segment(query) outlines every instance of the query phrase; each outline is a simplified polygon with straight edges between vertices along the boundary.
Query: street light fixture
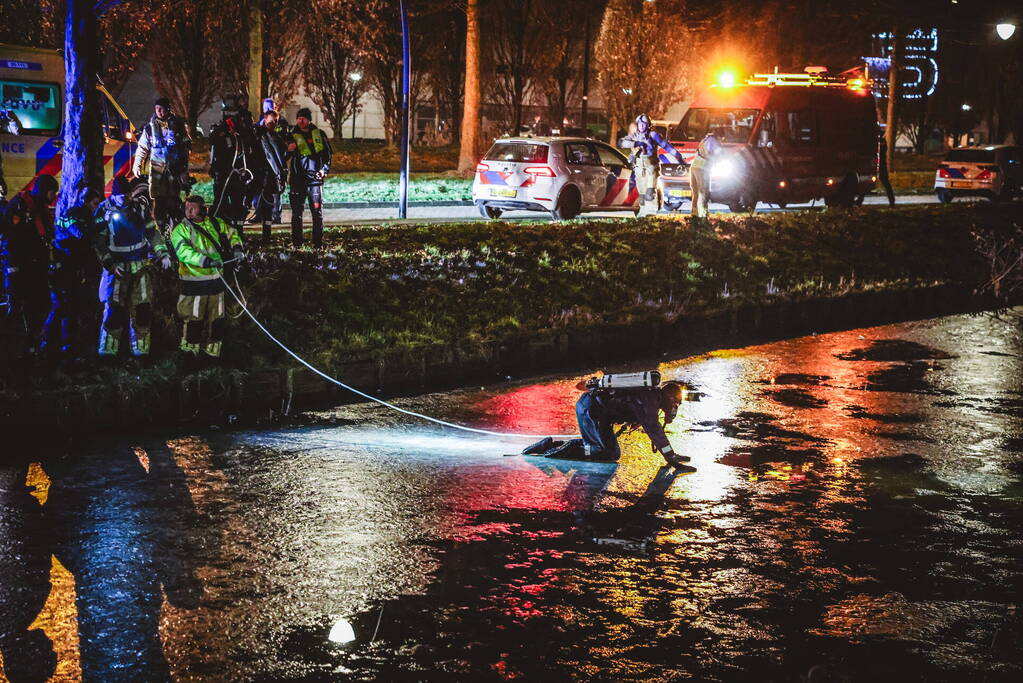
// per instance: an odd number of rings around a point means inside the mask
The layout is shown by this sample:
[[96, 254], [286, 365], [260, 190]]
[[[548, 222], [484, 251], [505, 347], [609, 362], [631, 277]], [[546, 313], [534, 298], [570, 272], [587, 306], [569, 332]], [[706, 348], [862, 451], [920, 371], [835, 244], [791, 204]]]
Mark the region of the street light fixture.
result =
[[999, 37], [1003, 40], [1009, 40], [1014, 34], [1016, 29], [1016, 25], [1011, 23], [1001, 23], [996, 26], [996, 31]]
[[967, 112], [971, 111], [972, 107], [969, 103], [963, 103], [961, 107], [962, 111]]

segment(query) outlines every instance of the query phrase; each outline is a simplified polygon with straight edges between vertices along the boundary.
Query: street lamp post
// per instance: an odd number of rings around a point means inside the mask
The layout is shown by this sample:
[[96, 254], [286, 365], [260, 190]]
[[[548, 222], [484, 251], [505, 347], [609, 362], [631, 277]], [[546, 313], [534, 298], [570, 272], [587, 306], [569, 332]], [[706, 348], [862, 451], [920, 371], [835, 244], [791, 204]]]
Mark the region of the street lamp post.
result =
[[403, 219], [407, 217], [407, 204], [410, 145], [409, 97], [410, 83], [410, 57], [406, 0], [400, 0], [403, 56], [402, 83], [401, 138], [401, 146], [399, 204], [399, 218]]
[[358, 109], [358, 84], [362, 77], [361, 72], [353, 72], [348, 76], [356, 85], [353, 91], [353, 96], [355, 100], [353, 108], [352, 121], [352, 127], [351, 138], [354, 142], [356, 129], [356, 120]]

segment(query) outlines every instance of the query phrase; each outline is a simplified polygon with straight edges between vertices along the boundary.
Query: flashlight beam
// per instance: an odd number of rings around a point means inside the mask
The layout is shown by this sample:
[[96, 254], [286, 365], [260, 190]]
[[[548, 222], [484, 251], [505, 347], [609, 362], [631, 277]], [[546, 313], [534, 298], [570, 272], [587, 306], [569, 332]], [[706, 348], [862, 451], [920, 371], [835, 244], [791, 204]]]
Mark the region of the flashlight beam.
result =
[[554, 438], [568, 439], [579, 438], [579, 434], [564, 435], [532, 434], [501, 432], [470, 427], [446, 421], [417, 412], [405, 409], [361, 391], [334, 378], [321, 371], [309, 363], [275, 337], [249, 310], [243, 301], [221, 274], [219, 277], [226, 289], [232, 296], [247, 315], [264, 334], [298, 362], [322, 378], [355, 394], [389, 408], [397, 412], [455, 429], [483, 435], [503, 437], [516, 437], [536, 439], [550, 436]]

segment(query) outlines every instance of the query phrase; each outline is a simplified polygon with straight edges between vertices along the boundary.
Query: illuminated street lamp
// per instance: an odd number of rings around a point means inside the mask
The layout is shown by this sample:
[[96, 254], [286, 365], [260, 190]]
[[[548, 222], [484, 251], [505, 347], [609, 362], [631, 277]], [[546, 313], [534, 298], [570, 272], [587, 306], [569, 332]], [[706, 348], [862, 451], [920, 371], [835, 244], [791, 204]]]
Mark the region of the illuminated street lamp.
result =
[[969, 103], [963, 103], [961, 107], [962, 111], [967, 112], [971, 111], [972, 107]]
[[1001, 23], [996, 26], [996, 31], [999, 37], [1003, 40], [1008, 40], [1014, 35], [1016, 28], [1015, 24], [1009, 23]]

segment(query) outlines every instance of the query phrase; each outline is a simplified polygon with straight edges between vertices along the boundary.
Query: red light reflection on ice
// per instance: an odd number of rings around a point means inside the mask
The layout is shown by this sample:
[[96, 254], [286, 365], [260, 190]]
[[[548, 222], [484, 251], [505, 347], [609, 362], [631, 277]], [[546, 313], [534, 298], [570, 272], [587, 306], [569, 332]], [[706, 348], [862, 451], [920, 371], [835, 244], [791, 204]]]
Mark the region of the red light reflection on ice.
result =
[[573, 433], [577, 430], [574, 407], [580, 393], [575, 387], [575, 381], [565, 381], [551, 384], [537, 384], [524, 387], [495, 396], [483, 402], [480, 406], [484, 413], [493, 417], [492, 427], [508, 431], [543, 434], [560, 432]]

